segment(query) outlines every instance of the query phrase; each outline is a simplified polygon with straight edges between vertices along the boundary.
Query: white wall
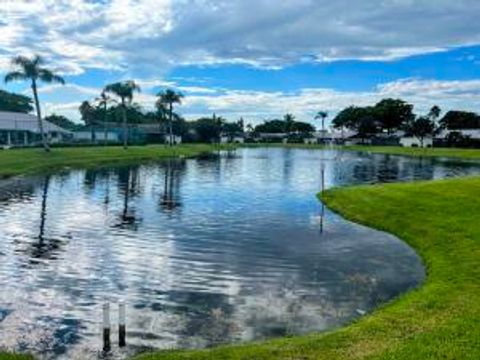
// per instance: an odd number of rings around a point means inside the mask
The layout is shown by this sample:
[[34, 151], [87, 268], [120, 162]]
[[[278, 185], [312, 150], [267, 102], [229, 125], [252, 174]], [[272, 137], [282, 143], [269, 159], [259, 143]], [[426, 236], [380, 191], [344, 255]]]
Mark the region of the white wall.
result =
[[[91, 132], [89, 131], [78, 131], [73, 133], [74, 135], [74, 140], [81, 141], [91, 141]], [[115, 142], [119, 141], [119, 138], [117, 133], [113, 132], [107, 132], [107, 141], [111, 142]], [[104, 132], [102, 131], [95, 131], [95, 135], [96, 141], [100, 141], [98, 142], [104, 141]]]
[[[421, 142], [418, 138], [414, 137], [404, 137], [400, 139], [400, 144], [404, 147], [421, 147]], [[423, 143], [423, 147], [432, 147], [433, 145], [433, 138], [424, 138]]]

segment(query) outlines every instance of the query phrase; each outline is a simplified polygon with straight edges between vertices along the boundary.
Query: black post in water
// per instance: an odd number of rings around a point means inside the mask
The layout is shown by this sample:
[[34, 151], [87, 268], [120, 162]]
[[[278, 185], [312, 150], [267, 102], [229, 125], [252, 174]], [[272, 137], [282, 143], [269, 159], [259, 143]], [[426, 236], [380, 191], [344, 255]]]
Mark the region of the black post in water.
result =
[[119, 306], [119, 347], [125, 347], [126, 345], [126, 316], [125, 303], [122, 301], [120, 301]]
[[109, 303], [104, 303], [103, 308], [103, 351], [108, 353], [111, 349], [110, 336], [110, 307]]

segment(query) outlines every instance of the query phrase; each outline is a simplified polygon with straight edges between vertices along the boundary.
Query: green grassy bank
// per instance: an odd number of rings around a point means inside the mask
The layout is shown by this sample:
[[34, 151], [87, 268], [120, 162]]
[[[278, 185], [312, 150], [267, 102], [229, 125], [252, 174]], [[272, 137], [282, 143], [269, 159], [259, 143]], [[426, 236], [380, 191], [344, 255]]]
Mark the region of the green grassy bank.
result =
[[395, 234], [415, 248], [425, 261], [428, 273], [427, 281], [420, 289], [409, 292], [351, 325], [333, 332], [300, 337], [284, 338], [261, 343], [222, 347], [200, 351], [174, 351], [140, 355], [136, 360], [195, 359], [257, 359], [326, 359], [480, 359], [480, 227], [478, 221], [480, 213], [480, 177], [442, 181], [343, 188], [335, 189], [324, 194], [324, 199], [329, 206], [347, 218]]
[[229, 146], [223, 146], [203, 144], [189, 144], [170, 147], [161, 145], [141, 146], [133, 146], [125, 150], [121, 147], [88, 147], [54, 148], [51, 152], [47, 153], [40, 149], [26, 149], [0, 150], [0, 178], [8, 177], [16, 175], [30, 174], [45, 171], [49, 171], [67, 167], [91, 167], [105, 165], [124, 163], [136, 163], [144, 161], [156, 160], [161, 158], [182, 156], [189, 157], [211, 152], [216, 150], [229, 148]]

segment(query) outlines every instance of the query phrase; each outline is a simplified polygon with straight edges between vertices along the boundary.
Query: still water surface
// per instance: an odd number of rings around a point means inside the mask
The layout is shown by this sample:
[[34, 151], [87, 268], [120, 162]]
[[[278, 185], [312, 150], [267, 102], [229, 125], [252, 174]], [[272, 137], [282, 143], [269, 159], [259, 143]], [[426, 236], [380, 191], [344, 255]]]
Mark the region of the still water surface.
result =
[[[172, 160], [141, 166], [71, 171], [3, 183], [0, 194], [0, 348], [33, 352], [44, 358], [81, 359], [98, 358], [101, 350], [101, 308], [104, 301], [112, 302], [114, 325], [117, 313], [115, 303], [122, 299], [127, 303], [127, 349], [120, 350], [114, 346], [112, 358], [120, 358], [149, 348], [190, 348], [324, 330], [340, 326], [422, 282], [425, 275], [421, 261], [411, 249], [395, 237], [351, 223], [325, 209], [315, 196], [322, 188], [351, 184], [439, 178], [480, 173], [480, 165], [438, 160], [332, 151], [281, 149], [242, 149], [203, 159]], [[117, 339], [114, 326], [112, 340]]]

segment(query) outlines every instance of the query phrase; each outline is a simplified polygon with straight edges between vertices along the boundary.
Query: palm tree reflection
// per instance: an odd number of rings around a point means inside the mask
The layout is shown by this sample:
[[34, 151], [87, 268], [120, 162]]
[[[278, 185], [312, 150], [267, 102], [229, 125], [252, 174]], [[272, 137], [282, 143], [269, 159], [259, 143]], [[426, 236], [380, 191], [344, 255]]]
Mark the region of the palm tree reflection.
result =
[[117, 227], [126, 227], [136, 229], [139, 221], [135, 213], [135, 209], [130, 207], [130, 201], [133, 196], [135, 196], [138, 190], [138, 169], [136, 166], [131, 168], [125, 168], [119, 169], [118, 179], [119, 181], [119, 187], [123, 195], [123, 206], [122, 211], [119, 216], [120, 218], [120, 223], [115, 226]]
[[37, 237], [38, 241], [33, 243], [31, 249], [30, 254], [30, 263], [38, 263], [37, 259], [55, 259], [58, 251], [62, 245], [62, 241], [58, 239], [50, 238], [45, 236], [46, 230], [48, 195], [51, 177], [50, 176], [46, 176], [44, 181], [42, 195], [40, 218], [39, 233]]
[[175, 163], [170, 160], [166, 163], [166, 165], [164, 172], [164, 188], [162, 196], [160, 202], [162, 209], [166, 211], [172, 211], [181, 205], [179, 198], [179, 194], [180, 180], [178, 175], [178, 171], [176, 168]]
[[[322, 234], [324, 229], [325, 209], [325, 205], [323, 201], [321, 201], [320, 220], [320, 233]], [[323, 194], [325, 190], [325, 167], [323, 163], [321, 165], [321, 194]]]

